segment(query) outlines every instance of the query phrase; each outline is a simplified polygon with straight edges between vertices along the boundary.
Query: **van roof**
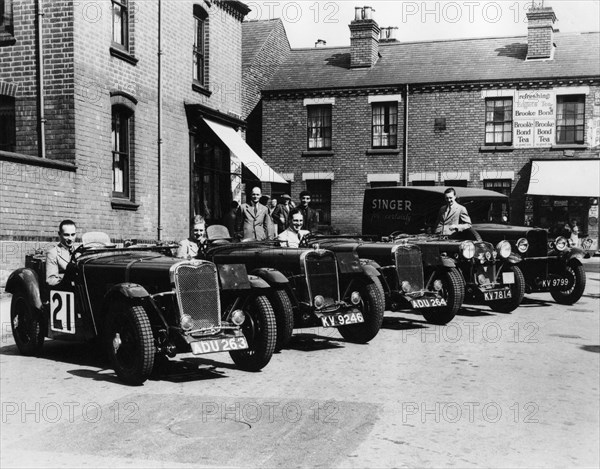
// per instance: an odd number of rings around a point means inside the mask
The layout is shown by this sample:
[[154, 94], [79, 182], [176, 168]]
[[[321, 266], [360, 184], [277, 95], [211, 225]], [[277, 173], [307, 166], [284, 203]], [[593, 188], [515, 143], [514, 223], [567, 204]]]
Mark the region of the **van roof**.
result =
[[[494, 191], [482, 189], [465, 187], [454, 187], [458, 198], [499, 198], [508, 199], [508, 196]], [[365, 189], [370, 192], [396, 190], [408, 190], [416, 192], [444, 194], [442, 193], [451, 186], [382, 186], [384, 187], [369, 188]]]

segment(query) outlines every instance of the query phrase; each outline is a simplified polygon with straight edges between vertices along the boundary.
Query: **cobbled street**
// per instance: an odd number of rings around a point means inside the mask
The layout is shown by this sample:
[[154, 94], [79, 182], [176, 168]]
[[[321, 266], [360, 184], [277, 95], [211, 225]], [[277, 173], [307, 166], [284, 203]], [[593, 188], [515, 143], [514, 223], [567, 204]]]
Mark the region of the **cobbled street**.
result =
[[465, 307], [447, 327], [429, 326], [419, 315], [387, 312], [379, 335], [368, 346], [345, 343], [337, 333], [319, 329], [296, 330], [290, 347], [273, 356], [271, 363], [258, 374], [239, 371], [226, 353], [197, 358], [188, 353], [164, 364], [141, 388], [122, 385], [93, 346], [47, 341], [41, 359], [19, 356], [10, 332], [10, 295], [2, 298], [1, 397], [1, 467], [331, 467], [350, 468], [373, 467], [595, 467], [599, 466], [600, 280], [598, 257], [585, 261], [588, 278], [584, 297], [573, 306], [556, 305], [548, 294], [530, 294], [513, 314], [497, 314], [484, 307]]

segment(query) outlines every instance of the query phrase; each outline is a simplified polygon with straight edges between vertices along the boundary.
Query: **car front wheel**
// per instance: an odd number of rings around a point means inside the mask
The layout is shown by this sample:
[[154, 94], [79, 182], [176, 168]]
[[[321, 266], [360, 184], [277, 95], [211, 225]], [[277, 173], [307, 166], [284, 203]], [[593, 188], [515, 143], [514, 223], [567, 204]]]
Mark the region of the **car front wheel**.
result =
[[524, 276], [519, 267], [514, 265], [508, 267], [505, 271], [514, 273], [514, 278], [515, 282], [511, 286], [511, 298], [504, 300], [499, 300], [488, 303], [493, 311], [504, 313], [509, 313], [515, 310], [520, 304], [524, 296], [525, 290], [525, 281]]
[[288, 294], [283, 290], [276, 290], [269, 296], [269, 300], [273, 308], [276, 321], [277, 333], [277, 338], [275, 348], [276, 353], [285, 347], [291, 338], [293, 331], [294, 322], [292, 305]]
[[260, 295], [248, 301], [244, 309], [246, 315], [244, 323], [241, 326], [242, 331], [247, 340], [249, 348], [245, 350], [234, 351], [230, 351], [231, 358], [237, 366], [246, 371], [259, 371], [268, 364], [274, 352], [277, 336], [277, 329], [274, 311], [269, 301], [266, 296]]
[[141, 385], [146, 381], [153, 369], [155, 351], [154, 340], [150, 323], [145, 310], [142, 306], [116, 305], [107, 314], [104, 333], [105, 335], [106, 347], [111, 365], [120, 379], [127, 384], [134, 385]]
[[22, 290], [18, 290], [13, 294], [11, 302], [11, 324], [12, 332], [15, 342], [20, 353], [27, 356], [35, 356], [40, 355], [43, 347], [44, 339], [44, 329], [42, 323], [42, 313], [34, 307]]
[[567, 290], [551, 290], [551, 294], [554, 300], [559, 304], [570, 305], [575, 303], [580, 299], [584, 292], [586, 284], [586, 276], [584, 266], [580, 263], [576, 261], [573, 261], [566, 265], [564, 275], [568, 277], [572, 287]]
[[429, 288], [431, 289], [435, 280], [440, 280], [442, 285], [440, 293], [447, 304], [443, 307], [425, 309], [422, 313], [427, 322], [437, 325], [444, 325], [450, 322], [455, 316], [464, 301], [465, 289], [465, 282], [460, 272], [455, 268], [451, 268], [447, 270], [439, 270], [435, 272], [433, 277], [430, 282]]
[[385, 300], [382, 287], [379, 279], [373, 278], [371, 284], [364, 280], [360, 280], [357, 289], [361, 297], [361, 301], [359, 305], [364, 319], [363, 323], [354, 324], [338, 327], [339, 332], [346, 341], [354, 343], [366, 343], [373, 339], [378, 333], [381, 327], [383, 321], [385, 305]]

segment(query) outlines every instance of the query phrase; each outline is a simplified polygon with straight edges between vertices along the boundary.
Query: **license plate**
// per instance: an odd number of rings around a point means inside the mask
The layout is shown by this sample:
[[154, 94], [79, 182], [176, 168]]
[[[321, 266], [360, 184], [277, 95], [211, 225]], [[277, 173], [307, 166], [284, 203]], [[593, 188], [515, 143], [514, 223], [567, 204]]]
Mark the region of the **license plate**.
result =
[[246, 339], [243, 335], [238, 337], [204, 340], [193, 342], [191, 344], [192, 353], [196, 355], [226, 351], [243, 350], [248, 348], [248, 344]]
[[484, 292], [484, 297], [485, 301], [492, 301], [512, 298], [512, 293], [510, 289], [505, 289], [507, 290], [498, 290], [486, 292]]
[[363, 323], [364, 319], [362, 313], [356, 312], [357, 313], [334, 314], [335, 315], [322, 316], [321, 319], [323, 327], [334, 327], [346, 325], [359, 323]]
[[542, 287], [550, 288], [555, 287], [568, 287], [569, 285], [569, 280], [568, 278], [560, 277], [554, 277], [556, 278], [546, 279], [541, 282]]
[[423, 298], [419, 299], [415, 299], [411, 300], [412, 307], [416, 309], [423, 308], [440, 307], [447, 306], [446, 300], [442, 298]]

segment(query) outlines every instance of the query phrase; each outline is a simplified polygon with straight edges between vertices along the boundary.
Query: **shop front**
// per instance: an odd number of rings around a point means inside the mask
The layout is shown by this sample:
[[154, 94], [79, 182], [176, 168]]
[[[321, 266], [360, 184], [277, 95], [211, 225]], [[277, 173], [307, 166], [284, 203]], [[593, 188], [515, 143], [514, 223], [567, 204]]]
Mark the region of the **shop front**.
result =
[[568, 160], [531, 160], [532, 168], [525, 208], [525, 224], [547, 228], [551, 236], [564, 236], [570, 239], [572, 244], [589, 251], [596, 252], [599, 248], [598, 213], [598, 204], [600, 197], [600, 159], [572, 159]]

